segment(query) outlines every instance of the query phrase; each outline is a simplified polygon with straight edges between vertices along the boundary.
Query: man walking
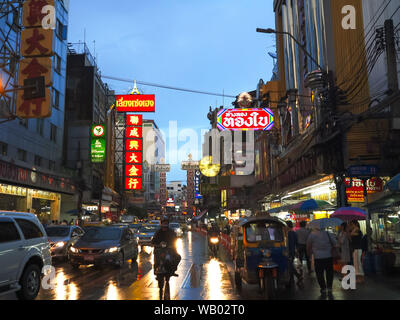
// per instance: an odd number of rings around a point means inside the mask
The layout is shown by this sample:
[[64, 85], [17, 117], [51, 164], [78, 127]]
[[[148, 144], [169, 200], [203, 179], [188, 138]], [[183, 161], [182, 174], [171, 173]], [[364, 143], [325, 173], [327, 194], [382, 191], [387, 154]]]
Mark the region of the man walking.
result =
[[307, 253], [307, 249], [306, 247], [307, 243], [307, 239], [310, 233], [310, 231], [306, 228], [307, 222], [305, 221], [301, 221], [300, 224], [300, 228], [296, 231], [298, 244], [298, 249], [299, 259], [302, 265], [304, 258], [305, 258], [307, 265], [308, 272], [310, 275], [312, 271], [311, 268], [311, 262]]
[[293, 231], [293, 225], [292, 221], [286, 221], [286, 223], [289, 229], [288, 234], [288, 239], [289, 259], [289, 266], [291, 270], [291, 278], [294, 274], [295, 275], [298, 281], [297, 283], [300, 287], [301, 286], [303, 278], [302, 274], [300, 274], [294, 265], [294, 262], [296, 250], [296, 246], [298, 245], [298, 241], [296, 232]]

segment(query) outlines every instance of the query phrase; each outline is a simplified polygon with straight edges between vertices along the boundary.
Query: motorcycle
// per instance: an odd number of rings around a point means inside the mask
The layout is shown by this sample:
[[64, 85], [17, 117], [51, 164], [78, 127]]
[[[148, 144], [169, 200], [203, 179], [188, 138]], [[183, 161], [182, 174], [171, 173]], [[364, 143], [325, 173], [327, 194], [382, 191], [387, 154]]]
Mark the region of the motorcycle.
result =
[[216, 236], [210, 236], [208, 240], [209, 249], [213, 257], [217, 257], [218, 256], [218, 252], [219, 238]]
[[161, 242], [161, 244], [155, 248], [158, 252], [157, 251], [158, 264], [154, 271], [158, 284], [160, 292], [160, 299], [163, 299], [163, 293], [164, 291], [164, 300], [169, 300], [169, 279], [174, 273], [172, 269], [172, 254], [169, 252], [170, 250], [165, 242]]

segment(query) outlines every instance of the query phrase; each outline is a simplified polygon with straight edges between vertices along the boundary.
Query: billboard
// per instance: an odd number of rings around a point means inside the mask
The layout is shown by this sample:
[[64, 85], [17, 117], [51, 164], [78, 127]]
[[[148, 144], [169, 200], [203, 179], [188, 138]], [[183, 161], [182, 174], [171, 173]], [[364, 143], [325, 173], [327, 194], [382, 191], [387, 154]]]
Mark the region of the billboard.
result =
[[133, 94], [129, 95], [116, 95], [116, 108], [117, 112], [155, 112], [155, 95], [150, 95]]
[[222, 131], [225, 130], [239, 131], [244, 130], [269, 130], [273, 127], [274, 121], [274, 117], [273, 113], [270, 109], [266, 108], [260, 109], [222, 109], [218, 112], [217, 117], [217, 123], [218, 129]]
[[[361, 203], [365, 201], [364, 196], [364, 187], [363, 180], [355, 178], [350, 178], [346, 177], [345, 180], [347, 200], [349, 202], [357, 202]], [[383, 191], [383, 180], [379, 178], [371, 178], [366, 181], [366, 189], [368, 195], [374, 193]], [[351, 185], [350, 183], [351, 180]]]
[[170, 172], [170, 166], [171, 168], [170, 164], [156, 164], [155, 167], [155, 171], [158, 172]]

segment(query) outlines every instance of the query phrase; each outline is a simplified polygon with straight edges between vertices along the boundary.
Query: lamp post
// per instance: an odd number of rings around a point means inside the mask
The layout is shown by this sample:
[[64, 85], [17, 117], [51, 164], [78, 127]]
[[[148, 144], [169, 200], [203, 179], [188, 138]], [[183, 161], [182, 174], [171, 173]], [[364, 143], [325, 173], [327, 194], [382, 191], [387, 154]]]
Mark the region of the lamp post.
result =
[[320, 70], [324, 70], [323, 69], [319, 64], [311, 55], [301, 44], [293, 35], [287, 32], [282, 31], [278, 31], [270, 28], [266, 29], [261, 28], [257, 28], [255, 32], [271, 34], [273, 33], [280, 34], [285, 34], [292, 38], [296, 43], [309, 58], [317, 65]]

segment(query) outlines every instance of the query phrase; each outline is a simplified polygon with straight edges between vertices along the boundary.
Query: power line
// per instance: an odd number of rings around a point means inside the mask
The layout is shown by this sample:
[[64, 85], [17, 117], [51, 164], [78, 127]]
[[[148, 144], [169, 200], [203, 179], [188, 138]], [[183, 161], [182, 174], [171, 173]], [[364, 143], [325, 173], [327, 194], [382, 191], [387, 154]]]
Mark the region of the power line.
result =
[[[208, 95], [218, 96], [223, 97], [236, 98], [236, 96], [224, 94], [208, 92], [204, 91], [189, 89], [181, 88], [170, 86], [165, 85], [146, 82], [136, 80], [137, 84], [143, 85], [145, 86], [149, 86], [167, 89], [179, 91], [183, 91], [188, 92], [201, 94]], [[124, 82], [132, 83], [135, 81], [130, 79], [126, 79], [110, 76], [101, 75], [102, 78]]]

